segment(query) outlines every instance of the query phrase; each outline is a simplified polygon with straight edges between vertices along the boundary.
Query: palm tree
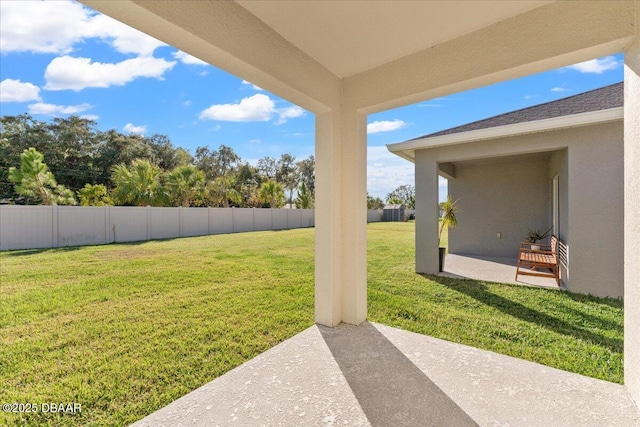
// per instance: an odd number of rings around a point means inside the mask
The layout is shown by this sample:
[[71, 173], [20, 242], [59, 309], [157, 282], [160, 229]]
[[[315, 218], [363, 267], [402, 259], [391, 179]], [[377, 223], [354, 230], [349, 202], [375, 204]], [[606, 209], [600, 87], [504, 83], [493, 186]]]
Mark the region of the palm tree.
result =
[[229, 207], [230, 203], [239, 204], [243, 201], [243, 197], [234, 187], [236, 181], [235, 176], [229, 175], [227, 176], [220, 176], [211, 181], [208, 186], [209, 192], [214, 204], [225, 207]]
[[20, 156], [21, 164], [20, 169], [13, 167], [9, 168], [9, 181], [14, 183], [16, 193], [26, 197], [38, 198], [46, 205], [75, 205], [76, 201], [72, 191], [57, 183], [53, 174], [49, 171], [48, 167], [44, 162], [44, 156], [34, 148], [32, 147], [24, 151]]
[[438, 237], [440, 242], [442, 233], [446, 225], [449, 228], [455, 228], [458, 224], [456, 214], [458, 208], [457, 204], [459, 200], [457, 198], [454, 202], [449, 194], [446, 200], [440, 204], [440, 208], [442, 212], [441, 221]]
[[141, 206], [162, 206], [167, 198], [162, 183], [162, 169], [146, 160], [135, 159], [128, 168], [125, 164], [120, 164], [113, 167], [112, 172], [112, 180], [115, 185], [112, 195], [113, 199], [119, 204]]
[[204, 192], [205, 176], [203, 172], [192, 165], [185, 165], [176, 168], [167, 175], [167, 189], [171, 200], [183, 207], [188, 207]]
[[295, 204], [296, 208], [301, 209], [309, 209], [313, 208], [314, 201], [310, 190], [306, 186], [305, 182], [302, 182], [298, 190], [298, 195]]
[[283, 186], [279, 183], [273, 180], [267, 180], [260, 186], [259, 193], [260, 197], [263, 201], [268, 202], [271, 208], [275, 208], [282, 205], [285, 196], [284, 193]]

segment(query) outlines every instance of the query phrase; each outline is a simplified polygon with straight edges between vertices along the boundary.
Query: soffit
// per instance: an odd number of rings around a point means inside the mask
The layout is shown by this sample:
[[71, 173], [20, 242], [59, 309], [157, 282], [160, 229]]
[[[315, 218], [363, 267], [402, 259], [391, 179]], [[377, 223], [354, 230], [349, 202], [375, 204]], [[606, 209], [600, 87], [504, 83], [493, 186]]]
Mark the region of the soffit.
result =
[[552, 1], [329, 1], [300, 0], [296, 1], [275, 1], [235, 0], [243, 7], [291, 43], [341, 78], [360, 73], [396, 59], [472, 32], [546, 4]]

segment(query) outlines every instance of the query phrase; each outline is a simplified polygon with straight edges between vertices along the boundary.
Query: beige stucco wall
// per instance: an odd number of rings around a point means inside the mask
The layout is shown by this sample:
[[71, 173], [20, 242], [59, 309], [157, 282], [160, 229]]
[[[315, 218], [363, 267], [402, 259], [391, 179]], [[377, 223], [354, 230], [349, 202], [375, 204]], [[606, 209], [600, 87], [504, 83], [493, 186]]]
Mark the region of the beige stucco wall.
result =
[[[569, 279], [566, 283], [571, 291], [601, 296], [622, 297], [623, 293], [623, 153], [623, 122], [618, 121], [609, 123], [416, 151], [416, 191], [422, 193], [417, 199], [437, 199], [437, 189], [423, 183], [419, 169], [442, 162], [454, 162], [456, 166], [456, 177], [449, 185], [453, 196], [460, 199], [459, 227], [450, 234], [451, 252], [479, 254], [484, 244], [489, 256], [508, 255], [508, 246], [513, 247], [512, 257], [516, 255], [517, 245], [513, 246], [530, 227], [551, 227], [550, 195], [553, 175], [559, 171], [561, 188], [565, 192], [561, 197], [560, 234], [569, 246]], [[511, 165], [466, 165], [463, 161], [549, 151], [550, 157], [538, 163], [518, 160]], [[433, 256], [427, 242], [416, 239], [416, 266], [430, 266], [434, 262], [427, 257]], [[418, 211], [416, 226], [431, 229], [436, 217], [427, 218]], [[528, 214], [531, 199], [543, 209]], [[504, 245], [495, 237], [498, 231], [503, 233]], [[538, 183], [533, 186], [527, 176], [532, 174]], [[518, 186], [524, 188], [521, 195], [517, 190]]]
[[625, 384], [636, 402], [640, 408], [640, 95], [640, 1], [635, 1], [635, 24], [636, 28], [634, 41], [625, 51], [625, 67], [624, 71], [625, 87], [624, 170], [624, 221], [625, 233], [624, 246], [625, 250], [624, 263], [625, 272], [624, 277], [625, 288], [624, 353]]
[[[545, 231], [550, 228], [549, 214], [548, 158], [531, 157], [515, 160], [505, 160], [481, 164], [456, 164], [456, 178], [449, 181], [449, 193], [455, 199], [459, 199], [460, 210], [457, 216], [460, 226], [449, 231], [449, 252], [459, 254], [498, 257], [514, 257], [523, 238], [528, 229], [538, 229]], [[497, 233], [501, 233], [501, 238], [497, 238]]]
[[624, 236], [623, 215], [624, 196], [623, 179], [623, 124], [619, 122], [614, 125], [588, 127], [569, 142], [568, 155], [568, 205], [569, 210], [568, 227], [570, 290], [602, 296], [623, 297], [624, 257], [623, 240]]

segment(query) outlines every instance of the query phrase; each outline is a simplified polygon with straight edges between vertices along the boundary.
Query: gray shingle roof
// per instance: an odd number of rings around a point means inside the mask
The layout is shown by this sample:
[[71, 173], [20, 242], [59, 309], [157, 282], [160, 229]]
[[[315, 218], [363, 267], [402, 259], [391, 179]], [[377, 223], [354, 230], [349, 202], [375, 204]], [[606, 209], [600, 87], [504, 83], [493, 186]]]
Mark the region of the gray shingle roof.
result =
[[572, 96], [495, 116], [411, 139], [414, 140], [495, 127], [577, 114], [602, 110], [623, 106], [623, 81], [614, 84]]

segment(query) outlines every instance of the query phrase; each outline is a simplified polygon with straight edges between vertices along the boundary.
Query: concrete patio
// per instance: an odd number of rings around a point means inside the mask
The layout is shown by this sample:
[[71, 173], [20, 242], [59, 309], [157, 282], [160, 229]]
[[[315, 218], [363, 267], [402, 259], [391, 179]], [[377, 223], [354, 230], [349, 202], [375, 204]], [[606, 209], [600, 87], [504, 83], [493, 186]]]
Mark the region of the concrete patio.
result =
[[447, 254], [445, 260], [444, 271], [437, 274], [441, 276], [464, 279], [470, 279], [491, 282], [547, 288], [554, 289], [558, 289], [555, 279], [542, 277], [533, 276], [519, 275], [517, 282], [515, 279], [517, 258], [485, 257], [460, 255], [454, 254]]
[[[349, 329], [338, 325], [342, 322], [358, 325], [367, 319], [367, 250], [365, 197], [367, 193], [367, 120], [372, 114], [616, 53], [624, 52], [624, 145], [623, 224], [608, 221], [612, 227], [624, 227], [624, 358], [626, 390], [640, 403], [640, 301], [640, 143], [640, 1], [429, 2], [211, 1], [128, 1], [82, 0], [85, 4], [223, 70], [227, 71], [315, 114], [316, 179], [315, 238], [315, 322], [337, 329], [333, 332], [315, 326], [151, 416], [140, 425], [213, 425], [234, 422], [239, 425], [318, 425], [343, 424], [400, 425], [380, 417], [398, 414], [416, 425], [438, 424], [437, 414], [443, 415], [444, 424], [469, 421], [461, 411], [478, 424], [545, 425], [638, 425], [638, 414], [623, 387], [588, 379], [536, 365], [375, 325]], [[437, 197], [426, 197], [426, 192], [416, 191], [416, 272], [431, 274], [438, 271]], [[416, 186], [438, 189], [438, 164], [424, 152], [417, 157]], [[405, 378], [399, 376], [396, 363], [387, 366], [386, 348], [403, 364]], [[366, 342], [349, 350], [340, 350], [343, 336], [346, 344]], [[589, 229], [590, 224], [579, 219], [571, 227]], [[412, 403], [405, 411], [394, 403]]]
[[308, 329], [139, 421], [133, 426], [381, 426], [622, 426], [627, 427], [640, 426], [640, 413], [624, 386], [590, 378], [510, 357], [377, 324], [365, 322], [359, 326], [341, 325], [331, 328], [316, 325]]

